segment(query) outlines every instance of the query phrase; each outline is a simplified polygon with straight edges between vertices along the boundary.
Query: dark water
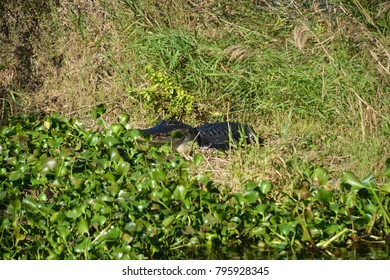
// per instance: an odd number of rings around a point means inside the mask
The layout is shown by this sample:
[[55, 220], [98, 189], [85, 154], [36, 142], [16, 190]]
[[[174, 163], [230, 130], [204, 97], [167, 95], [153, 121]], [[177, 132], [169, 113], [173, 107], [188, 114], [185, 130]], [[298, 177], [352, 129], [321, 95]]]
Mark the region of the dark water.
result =
[[346, 248], [334, 248], [327, 250], [321, 250], [303, 249], [299, 251], [271, 249], [264, 250], [257, 248], [214, 248], [194, 248], [171, 252], [165, 252], [164, 254], [154, 255], [153, 259], [177, 259], [216, 260], [266, 260], [338, 260], [390, 260], [390, 244], [373, 245], [362, 244], [364, 245], [356, 245]]

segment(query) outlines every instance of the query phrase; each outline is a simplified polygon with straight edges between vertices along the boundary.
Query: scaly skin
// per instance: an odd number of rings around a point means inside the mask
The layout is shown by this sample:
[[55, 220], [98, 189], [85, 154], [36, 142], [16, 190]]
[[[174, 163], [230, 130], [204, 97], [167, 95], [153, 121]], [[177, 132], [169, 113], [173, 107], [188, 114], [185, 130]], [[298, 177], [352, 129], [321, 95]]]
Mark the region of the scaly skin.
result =
[[171, 143], [174, 148], [177, 148], [183, 144], [192, 141], [196, 141], [200, 147], [215, 148], [221, 150], [227, 150], [230, 146], [230, 140], [237, 143], [244, 135], [246, 143], [252, 143], [256, 142], [256, 137], [253, 130], [249, 125], [233, 122], [208, 123], [194, 128], [184, 123], [173, 120], [163, 120], [151, 128], [140, 130], [143, 135], [152, 137], [150, 143], [161, 145], [167, 143]]

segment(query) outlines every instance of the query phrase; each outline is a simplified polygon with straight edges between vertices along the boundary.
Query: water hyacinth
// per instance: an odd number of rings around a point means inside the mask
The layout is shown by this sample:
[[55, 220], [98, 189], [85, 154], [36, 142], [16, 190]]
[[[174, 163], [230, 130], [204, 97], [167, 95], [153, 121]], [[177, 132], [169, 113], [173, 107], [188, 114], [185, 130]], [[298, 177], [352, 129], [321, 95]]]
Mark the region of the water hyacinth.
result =
[[[189, 162], [171, 148], [148, 146], [138, 149], [137, 142], [121, 125], [113, 125], [113, 133], [97, 133], [83, 129], [74, 121], [55, 115], [42, 120], [18, 118], [11, 120], [9, 125], [1, 129], [2, 164], [0, 169], [1, 253], [3, 259], [27, 258], [74, 259], [116, 259], [159, 258], [165, 254], [174, 256], [174, 251], [185, 248], [206, 246], [233, 247], [241, 245], [281, 250], [292, 248], [298, 251], [305, 248], [329, 248], [348, 245], [351, 240], [385, 240], [389, 234], [389, 199], [388, 182], [381, 186], [376, 184], [371, 175], [361, 181], [350, 171], [343, 172], [340, 187], [325, 187], [332, 184], [325, 169], [319, 167], [306, 169], [310, 195], [300, 198], [291, 193], [273, 194], [273, 183], [263, 180], [258, 182], [249, 180], [241, 192], [226, 193], [205, 174], [192, 177], [188, 169], [202, 161], [197, 155], [195, 162]], [[12, 140], [22, 135], [24, 142], [16, 142]]]

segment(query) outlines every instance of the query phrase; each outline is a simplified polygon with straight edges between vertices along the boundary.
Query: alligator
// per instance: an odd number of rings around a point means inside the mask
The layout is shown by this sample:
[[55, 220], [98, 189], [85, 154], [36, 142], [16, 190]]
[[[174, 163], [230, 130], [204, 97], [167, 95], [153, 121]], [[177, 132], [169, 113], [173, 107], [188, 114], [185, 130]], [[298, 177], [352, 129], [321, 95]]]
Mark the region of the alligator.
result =
[[253, 128], [247, 124], [245, 124], [234, 122], [226, 122], [208, 123], [195, 127], [193, 127], [177, 120], [161, 120], [153, 127], [146, 129], [140, 129], [141, 134], [146, 137], [151, 137], [150, 143], [155, 144], [160, 144], [171, 143], [172, 145], [176, 149], [184, 143], [193, 142], [197, 143], [200, 147], [213, 148], [220, 150], [227, 150], [231, 147], [231, 143], [237, 143], [244, 140], [247, 144], [262, 141], [255, 136]]

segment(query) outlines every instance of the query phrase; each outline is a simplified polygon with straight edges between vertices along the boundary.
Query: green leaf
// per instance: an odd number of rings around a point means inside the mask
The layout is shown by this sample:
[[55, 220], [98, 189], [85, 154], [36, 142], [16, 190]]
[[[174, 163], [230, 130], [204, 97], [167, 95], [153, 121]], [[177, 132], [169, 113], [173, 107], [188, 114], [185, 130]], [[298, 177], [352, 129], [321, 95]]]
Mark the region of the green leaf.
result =
[[353, 187], [352, 191], [357, 191], [362, 188], [366, 188], [365, 187], [360, 181], [352, 172], [348, 171], [344, 171], [342, 174], [342, 183], [348, 184], [349, 185]]
[[202, 154], [198, 153], [197, 152], [194, 156], [193, 162], [194, 160], [195, 165], [198, 165], [202, 163], [206, 160], [204, 156]]
[[291, 225], [289, 224], [284, 223], [282, 224], [281, 224], [277, 227], [279, 227], [279, 231], [284, 235], [285, 235], [285, 236], [289, 234], [291, 230]]
[[110, 160], [116, 162], [120, 160], [121, 158], [119, 151], [115, 148], [109, 148], [108, 151], [109, 156]]
[[90, 237], [85, 237], [82, 242], [78, 243], [74, 248], [75, 252], [80, 254], [85, 252], [91, 250], [93, 246], [92, 247], [92, 243]]
[[256, 209], [263, 217], [266, 216], [266, 211], [268, 207], [266, 204], [258, 204], [256, 207]]
[[28, 196], [26, 197], [22, 200], [23, 204], [24, 204], [30, 208], [30, 209], [35, 210], [39, 209], [39, 205], [38, 204], [31, 196]]
[[8, 177], [9, 180], [11, 181], [15, 181], [21, 178], [23, 173], [19, 170], [18, 170], [11, 172], [9, 176]]
[[8, 206], [7, 211], [10, 214], [16, 215], [17, 213], [21, 208], [21, 203], [19, 199], [16, 199], [12, 200]]
[[236, 194], [234, 194], [234, 196], [237, 202], [242, 206], [244, 206], [246, 203], [247, 202], [245, 198], [242, 194], [238, 193]]
[[263, 180], [261, 180], [260, 185], [260, 189], [263, 194], [266, 194], [271, 190], [272, 184], [271, 182]]
[[216, 224], [217, 223], [217, 219], [212, 215], [210, 214], [206, 214], [203, 220], [204, 224], [206, 224], [212, 226]]
[[383, 192], [385, 192], [390, 193], [390, 182], [387, 182], [389, 183], [385, 183], [382, 187], [381, 186], [379, 190]]
[[96, 133], [88, 133], [90, 134], [86, 137], [85, 142], [87, 145], [92, 146], [96, 146], [98, 144], [100, 139], [98, 134]]
[[112, 124], [109, 128], [109, 129], [111, 132], [111, 134], [118, 136], [124, 132], [125, 131], [126, 131], [125, 127], [121, 124]]
[[85, 219], [81, 219], [77, 224], [77, 228], [79, 233], [81, 234], [88, 233], [89, 231], [89, 224], [87, 220]]
[[151, 172], [151, 179], [158, 181], [160, 180], [164, 180], [166, 179], [166, 175], [164, 171], [161, 169], [153, 169]]
[[258, 184], [252, 180], [249, 180], [246, 184], [246, 189], [248, 190], [252, 190], [258, 187]]
[[247, 203], [255, 203], [259, 197], [259, 193], [256, 191], [249, 191], [244, 194], [244, 198], [246, 199]]
[[118, 116], [118, 122], [123, 125], [126, 125], [127, 124], [130, 117], [128, 114], [122, 113]]
[[130, 165], [128, 162], [121, 162], [119, 166], [117, 168], [117, 172], [122, 176], [126, 175], [129, 171], [131, 166]]
[[119, 140], [114, 137], [109, 136], [104, 138], [103, 137], [102, 142], [109, 147], [111, 147], [119, 143]]
[[7, 195], [6, 191], [0, 191], [0, 201], [1, 201], [5, 199]]
[[130, 130], [125, 133], [123, 138], [127, 139], [127, 140], [131, 139], [135, 139], [140, 137], [141, 135], [140, 131], [136, 129], [131, 129], [133, 130]]
[[56, 229], [59, 236], [63, 238], [67, 237], [70, 233], [69, 227], [60, 225], [56, 227], [58, 228]]
[[311, 177], [312, 177], [313, 180], [317, 182], [318, 185], [323, 186], [326, 184], [329, 179], [329, 175], [327, 171], [323, 168], [321, 167], [317, 167], [314, 171]]
[[174, 216], [170, 216], [166, 218], [165, 218], [162, 223], [165, 228], [169, 227], [173, 222], [175, 219], [175, 217]]
[[73, 184], [75, 189], [78, 189], [82, 187], [87, 178], [83, 177], [80, 175], [75, 175], [71, 177], [72, 181], [72, 185]]
[[138, 228], [136, 224], [134, 222], [130, 222], [125, 225], [125, 230], [126, 230], [131, 233], [136, 231], [137, 227]]
[[188, 189], [181, 185], [178, 185], [174, 191], [173, 194], [174, 198], [182, 201], [185, 200]]
[[330, 204], [329, 206], [330, 210], [331, 210], [337, 214], [339, 211], [339, 205], [334, 203], [335, 204]]
[[76, 219], [82, 215], [83, 213], [83, 212], [82, 208], [78, 207], [74, 207], [74, 208], [65, 212], [66, 217], [70, 218], [71, 219]]
[[325, 204], [329, 204], [333, 196], [333, 193], [331, 191], [324, 189], [318, 189], [316, 193], [316, 198], [321, 202]]
[[106, 170], [108, 167], [109, 161], [107, 159], [101, 158], [95, 158], [93, 161], [96, 165], [97, 166], [101, 169]]
[[105, 224], [106, 220], [107, 220], [105, 216], [97, 215], [96, 215], [92, 218], [91, 223], [91, 225], [96, 226], [103, 226]]
[[105, 106], [104, 104], [100, 104], [94, 109], [93, 109], [91, 113], [93, 117], [95, 120], [100, 117], [106, 112]]
[[107, 232], [107, 238], [112, 241], [119, 239], [121, 235], [121, 231], [119, 227], [113, 226], [111, 226], [109, 230]]
[[112, 182], [111, 185], [108, 186], [107, 189], [110, 194], [115, 195], [120, 191], [120, 187], [118, 183], [116, 182]]

